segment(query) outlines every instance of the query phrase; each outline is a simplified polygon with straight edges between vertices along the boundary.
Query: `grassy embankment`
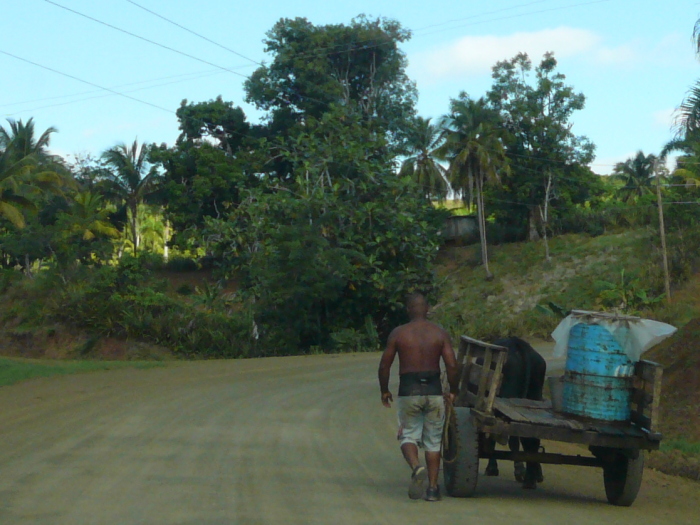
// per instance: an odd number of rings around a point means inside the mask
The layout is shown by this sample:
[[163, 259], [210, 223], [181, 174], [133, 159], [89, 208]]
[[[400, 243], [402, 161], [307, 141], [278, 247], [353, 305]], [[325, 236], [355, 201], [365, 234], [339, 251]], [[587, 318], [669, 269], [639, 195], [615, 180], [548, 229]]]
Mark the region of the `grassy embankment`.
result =
[[126, 368], [146, 369], [165, 365], [159, 362], [89, 361], [61, 361], [33, 360], [13, 358], [0, 358], [0, 387], [9, 385], [29, 379], [88, 372], [114, 370]]
[[[656, 240], [654, 231], [642, 229], [594, 237], [578, 234], [563, 235], [550, 240], [551, 261], [545, 261], [543, 242], [508, 244], [490, 247], [490, 267], [495, 279], [487, 281], [481, 264], [478, 245], [446, 248], [441, 252], [438, 262], [438, 274], [441, 284], [441, 299], [434, 309], [434, 319], [452, 333], [488, 339], [510, 335], [547, 338], [560, 319], [539, 307], [552, 302], [566, 309], [604, 309], [620, 302], [605, 297], [603, 293], [632, 297], [635, 302], [632, 313], [681, 326], [700, 314], [700, 296], [686, 291], [687, 283], [675, 291], [674, 300], [670, 305], [657, 298], [663, 288], [658, 265], [651, 249]], [[639, 299], [639, 293], [648, 299]]]

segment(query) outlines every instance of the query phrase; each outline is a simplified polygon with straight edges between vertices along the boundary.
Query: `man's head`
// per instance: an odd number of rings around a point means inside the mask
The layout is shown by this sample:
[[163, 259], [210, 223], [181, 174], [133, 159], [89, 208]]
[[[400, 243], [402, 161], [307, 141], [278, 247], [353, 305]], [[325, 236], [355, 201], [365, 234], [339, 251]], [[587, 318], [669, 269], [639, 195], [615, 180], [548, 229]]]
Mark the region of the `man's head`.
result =
[[409, 316], [411, 320], [424, 319], [427, 317], [428, 309], [428, 303], [424, 295], [420, 293], [413, 293], [408, 296], [406, 304]]

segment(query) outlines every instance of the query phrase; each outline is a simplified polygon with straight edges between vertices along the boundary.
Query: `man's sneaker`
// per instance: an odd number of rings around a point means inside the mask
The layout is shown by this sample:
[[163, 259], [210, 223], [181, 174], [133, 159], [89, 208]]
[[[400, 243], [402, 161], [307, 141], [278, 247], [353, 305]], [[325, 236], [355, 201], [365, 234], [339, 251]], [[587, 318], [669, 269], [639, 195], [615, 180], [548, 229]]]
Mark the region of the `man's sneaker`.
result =
[[436, 488], [429, 487], [426, 491], [426, 495], [425, 497], [426, 501], [434, 502], [436, 501], [440, 501], [441, 499], [440, 491], [439, 486], [434, 487]]
[[410, 499], [420, 499], [423, 495], [423, 484], [427, 477], [427, 471], [425, 467], [421, 466], [416, 466], [413, 470], [409, 487], [408, 494]]

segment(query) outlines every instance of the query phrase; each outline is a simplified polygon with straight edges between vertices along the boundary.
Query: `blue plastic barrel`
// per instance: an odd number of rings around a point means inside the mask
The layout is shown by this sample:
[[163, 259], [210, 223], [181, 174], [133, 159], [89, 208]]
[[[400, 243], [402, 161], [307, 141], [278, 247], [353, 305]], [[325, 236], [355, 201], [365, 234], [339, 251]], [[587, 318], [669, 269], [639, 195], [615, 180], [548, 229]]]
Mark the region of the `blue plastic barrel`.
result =
[[571, 414], [609, 421], [624, 421], [630, 419], [630, 405], [631, 383], [635, 365], [627, 356], [622, 347], [605, 327], [595, 324], [580, 323], [570, 329], [563, 388], [562, 411]]

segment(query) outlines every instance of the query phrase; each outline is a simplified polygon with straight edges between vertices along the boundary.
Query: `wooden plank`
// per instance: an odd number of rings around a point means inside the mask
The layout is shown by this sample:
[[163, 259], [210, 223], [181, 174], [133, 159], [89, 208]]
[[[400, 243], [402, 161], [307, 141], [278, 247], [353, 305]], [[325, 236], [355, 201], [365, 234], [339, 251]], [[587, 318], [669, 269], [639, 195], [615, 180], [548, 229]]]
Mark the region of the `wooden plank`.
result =
[[523, 406], [514, 406], [512, 403], [513, 399], [507, 399], [497, 398], [494, 403], [494, 410], [502, 414], [510, 420], [524, 423], [565, 428], [576, 431], [586, 430], [586, 426], [576, 421], [567, 419], [549, 410], [541, 408], [530, 408]]
[[526, 408], [543, 409], [548, 410], [552, 408], [551, 400], [535, 400], [520, 398], [508, 398], [507, 401], [511, 406], [517, 406]]
[[609, 436], [593, 431], [573, 431], [569, 429], [556, 427], [548, 427], [523, 423], [507, 423], [499, 420], [496, 425], [486, 425], [480, 426], [479, 430], [483, 432], [504, 435], [523, 437], [528, 437], [573, 443], [620, 448], [637, 448], [647, 450], [658, 450], [660, 441], [639, 437], [629, 437]]
[[654, 432], [658, 429], [659, 421], [659, 409], [661, 394], [663, 371], [662, 367], [658, 366], [653, 370], [655, 371], [653, 383], [653, 397], [649, 416], [650, 420], [648, 428], [649, 431]]
[[[484, 408], [481, 406], [486, 394], [486, 389], [488, 384], [488, 374], [482, 373], [480, 379], [478, 388], [477, 395], [479, 399], [477, 403], [477, 408]], [[489, 351], [485, 354], [484, 358], [483, 369], [490, 370], [493, 353]]]
[[499, 351], [503, 351], [507, 352], [508, 350], [507, 348], [500, 346], [491, 344], [475, 339], [468, 337], [469, 336], [462, 335], [460, 338], [461, 343], [463, 341], [468, 344], [473, 344], [481, 347], [485, 349], [490, 349]]
[[603, 462], [597, 458], [577, 455], [576, 456], [550, 453], [539, 453], [515, 452], [500, 450], [495, 450], [485, 454], [480, 454], [480, 458], [512, 461], [531, 462], [535, 462], [543, 464], [574, 465], [580, 466], [601, 467]]
[[485, 403], [485, 410], [489, 413], [493, 413], [493, 407], [496, 396], [500, 390], [502, 379], [502, 370], [507, 354], [502, 352], [497, 355], [495, 368], [493, 371], [491, 381], [489, 388], [489, 393]]

